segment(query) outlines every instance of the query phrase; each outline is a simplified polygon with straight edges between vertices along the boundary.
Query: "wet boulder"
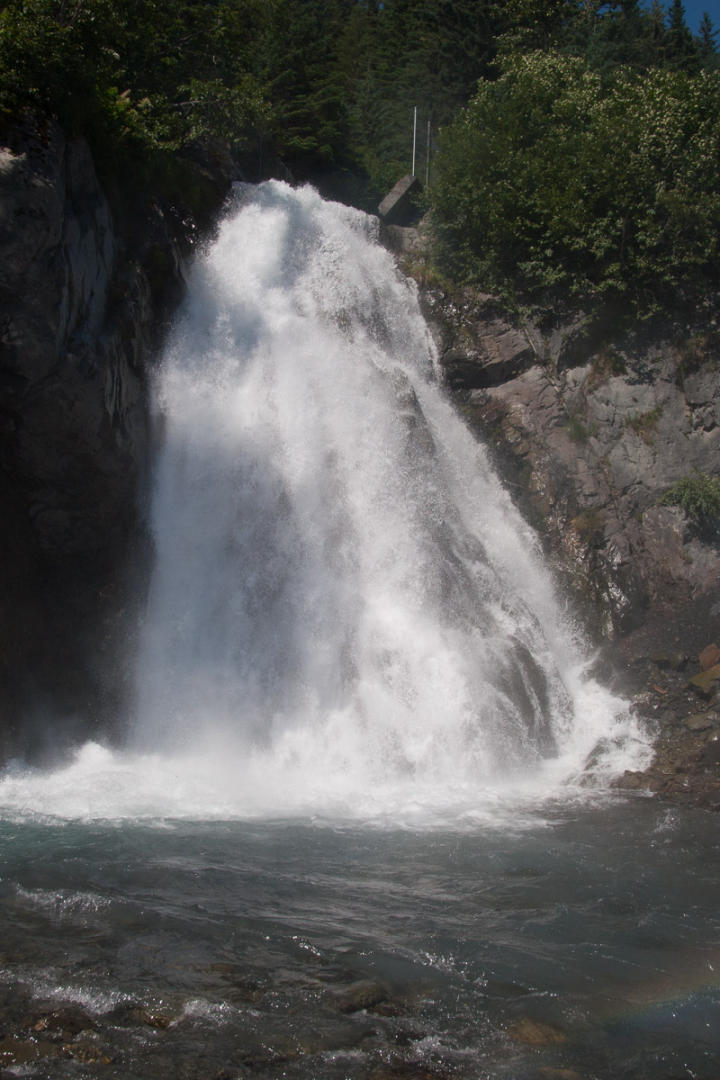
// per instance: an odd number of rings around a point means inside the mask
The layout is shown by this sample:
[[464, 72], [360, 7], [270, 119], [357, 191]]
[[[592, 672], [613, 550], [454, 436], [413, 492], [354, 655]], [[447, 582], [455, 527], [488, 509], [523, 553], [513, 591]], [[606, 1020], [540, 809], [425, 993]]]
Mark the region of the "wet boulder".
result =
[[388, 990], [380, 983], [370, 980], [361, 980], [345, 988], [345, 989], [336, 996], [335, 1003], [340, 1012], [349, 1014], [369, 1009], [385, 1001], [388, 997]]

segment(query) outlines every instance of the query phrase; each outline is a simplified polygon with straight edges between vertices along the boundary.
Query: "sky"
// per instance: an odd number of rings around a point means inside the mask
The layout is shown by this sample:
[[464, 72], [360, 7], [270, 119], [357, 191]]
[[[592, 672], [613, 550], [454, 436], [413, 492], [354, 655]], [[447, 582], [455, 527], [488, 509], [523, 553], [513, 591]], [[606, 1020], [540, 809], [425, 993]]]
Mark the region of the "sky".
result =
[[[716, 28], [720, 28], [720, 0], [684, 0], [684, 4], [687, 24], [693, 33], [697, 33], [699, 25], [703, 12], [707, 11]], [[665, 6], [670, 6], [667, 2]]]

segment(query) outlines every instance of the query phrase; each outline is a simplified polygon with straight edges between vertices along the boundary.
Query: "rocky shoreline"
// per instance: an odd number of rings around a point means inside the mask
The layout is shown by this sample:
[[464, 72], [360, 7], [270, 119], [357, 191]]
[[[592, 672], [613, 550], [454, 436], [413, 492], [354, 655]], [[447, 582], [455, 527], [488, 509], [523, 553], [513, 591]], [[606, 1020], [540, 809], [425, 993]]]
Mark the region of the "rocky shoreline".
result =
[[[644, 688], [632, 695], [631, 699], [636, 712], [646, 723], [654, 738], [655, 754], [651, 765], [643, 772], [627, 772], [617, 780], [615, 787], [626, 790], [646, 791], [657, 797], [670, 799], [683, 805], [697, 806], [710, 810], [720, 810], [720, 717], [715, 686], [719, 672], [702, 668], [701, 657], [690, 657], [681, 653], [654, 656], [646, 666]], [[709, 649], [718, 649], [714, 644]]]

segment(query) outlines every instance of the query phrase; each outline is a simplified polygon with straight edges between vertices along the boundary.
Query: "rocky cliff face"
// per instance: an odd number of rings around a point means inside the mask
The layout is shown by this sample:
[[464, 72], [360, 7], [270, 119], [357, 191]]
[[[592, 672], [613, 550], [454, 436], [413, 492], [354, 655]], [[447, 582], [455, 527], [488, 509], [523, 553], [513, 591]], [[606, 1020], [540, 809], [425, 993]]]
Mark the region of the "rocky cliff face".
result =
[[711, 324], [617, 333], [608, 324], [589, 335], [582, 321], [543, 329], [532, 323], [514, 327], [500, 316], [490, 297], [465, 296], [458, 303], [431, 291], [425, 304], [440, 330], [441, 362], [447, 382], [469, 420], [494, 444], [525, 509], [547, 525], [553, 550], [590, 593], [601, 616], [600, 631], [608, 637], [624, 636], [663, 610], [669, 611], [712, 590], [719, 581], [720, 551], [697, 533], [679, 509], [660, 504], [663, 495], [681, 478], [698, 473], [716, 473], [720, 454], [720, 384], [716, 375], [720, 356], [720, 337]]
[[19, 724], [23, 716], [23, 743], [27, 743], [28, 716], [38, 716], [34, 745], [92, 733], [94, 726], [107, 728], [125, 689], [124, 643], [131, 639], [136, 613], [130, 604], [129, 574], [142, 575], [147, 553], [138, 496], [144, 484], [149, 440], [147, 383], [148, 363], [161, 336], [164, 317], [181, 288], [184, 235], [158, 206], [145, 206], [141, 221], [115, 220], [84, 140], [67, 141], [53, 124], [21, 130], [0, 153], [0, 497], [5, 604], [0, 614], [0, 669], [4, 695], [0, 709], [0, 756], [20, 747]]
[[445, 380], [459, 407], [483, 440], [493, 446], [499, 468], [527, 516], [538, 525], [571, 601], [601, 648], [605, 675], [634, 697], [637, 707], [659, 731], [661, 751], [647, 777], [627, 777], [627, 784], [720, 806], [716, 745], [720, 747], [720, 719], [715, 702], [720, 673], [701, 684], [692, 678], [700, 669], [700, 651], [720, 638], [720, 547], [716, 533], [700, 529], [680, 508], [661, 504], [662, 497], [679, 479], [704, 473], [715, 477], [720, 469], [720, 332], [710, 312], [683, 326], [660, 320], [654, 326], [617, 329], [609, 322], [591, 325], [582, 318], [552, 326], [507, 321], [493, 298], [468, 292], [453, 296], [431, 287], [423, 292], [426, 311], [435, 328]]

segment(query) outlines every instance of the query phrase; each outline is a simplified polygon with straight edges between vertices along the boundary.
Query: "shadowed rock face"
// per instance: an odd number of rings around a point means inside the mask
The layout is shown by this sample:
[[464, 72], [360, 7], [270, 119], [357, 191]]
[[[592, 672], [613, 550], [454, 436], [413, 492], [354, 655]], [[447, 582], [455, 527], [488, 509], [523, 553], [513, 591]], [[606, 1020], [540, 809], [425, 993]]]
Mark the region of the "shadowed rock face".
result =
[[[114, 269], [116, 244], [108, 205], [98, 185], [89, 152], [82, 141], [66, 145], [58, 130], [50, 131], [45, 145], [36, 139], [17, 153], [3, 153], [0, 305], [3, 334], [2, 368], [3, 413], [10, 436], [4, 445], [3, 470], [16, 489], [26, 494], [31, 530], [40, 551], [50, 557], [93, 556], [112, 546], [126, 527], [127, 501], [144, 458], [146, 430], [140, 340], [118, 341], [106, 319], [109, 289]], [[135, 329], [150, 319], [148, 298], [139, 295], [133, 313]]]
[[[0, 148], [0, 502], [3, 524], [0, 542], [7, 601], [0, 615], [0, 670], [4, 690], [0, 711], [0, 754], [24, 748], [27, 717], [38, 716], [37, 734], [30, 736], [31, 749], [106, 726], [122, 697], [125, 678], [123, 653], [119, 646], [136, 618], [129, 604], [128, 573], [142, 574], [147, 547], [139, 506], [148, 453], [146, 364], [161, 331], [159, 312], [173, 290], [180, 291], [181, 267], [178, 243], [158, 210], [142, 227], [143, 244], [127, 245], [114, 221], [84, 140], [66, 141], [57, 125], [18, 132], [11, 146]], [[164, 270], [162, 283], [151, 279], [160, 254]]]

